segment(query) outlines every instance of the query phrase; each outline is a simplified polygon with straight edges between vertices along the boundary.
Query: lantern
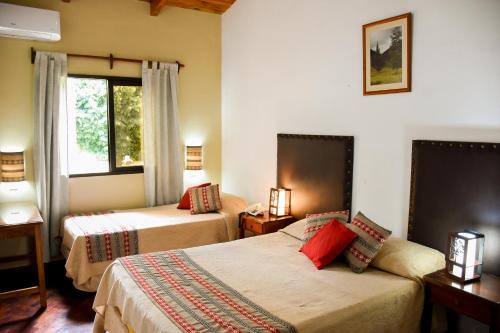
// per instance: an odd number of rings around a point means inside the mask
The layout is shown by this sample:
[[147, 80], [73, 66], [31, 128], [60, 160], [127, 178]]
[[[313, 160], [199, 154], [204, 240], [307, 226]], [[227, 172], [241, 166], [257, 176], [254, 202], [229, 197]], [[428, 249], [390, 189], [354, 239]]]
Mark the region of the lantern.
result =
[[273, 216], [279, 217], [283, 216], [290, 215], [291, 209], [291, 189], [281, 189], [271, 188], [270, 192], [269, 207], [269, 214]]
[[463, 283], [465, 283], [480, 279], [482, 271], [482, 263], [485, 238], [483, 234], [468, 230], [461, 232], [453, 232], [449, 234], [448, 243], [448, 254], [446, 260], [446, 270], [449, 276]]
[[202, 159], [202, 146], [186, 146], [186, 170], [202, 170], [203, 166]]
[[0, 153], [0, 180], [3, 182], [19, 182], [25, 180], [24, 161], [24, 152], [22, 151], [20, 152], [4, 152]]

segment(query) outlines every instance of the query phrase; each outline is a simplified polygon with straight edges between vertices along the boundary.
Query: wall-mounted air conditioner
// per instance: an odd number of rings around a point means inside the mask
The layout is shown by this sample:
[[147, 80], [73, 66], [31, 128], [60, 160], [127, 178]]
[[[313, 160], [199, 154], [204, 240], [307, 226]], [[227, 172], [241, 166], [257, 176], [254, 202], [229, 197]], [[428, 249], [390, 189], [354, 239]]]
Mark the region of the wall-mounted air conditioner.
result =
[[27, 39], [51, 41], [57, 41], [61, 39], [60, 30], [60, 20], [59, 13], [55, 11], [22, 6], [3, 3], [0, 3], [0, 36]]

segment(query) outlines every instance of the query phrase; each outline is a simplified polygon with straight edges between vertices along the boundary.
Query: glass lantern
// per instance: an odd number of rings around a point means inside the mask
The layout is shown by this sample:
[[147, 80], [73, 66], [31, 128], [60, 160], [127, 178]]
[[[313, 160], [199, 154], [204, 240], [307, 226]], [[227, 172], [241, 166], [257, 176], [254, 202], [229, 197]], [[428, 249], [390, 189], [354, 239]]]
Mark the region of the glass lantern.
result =
[[482, 263], [485, 238], [483, 234], [468, 230], [460, 232], [453, 232], [449, 234], [448, 243], [448, 254], [446, 260], [446, 270], [449, 276], [463, 283], [468, 283], [480, 279], [482, 271]]
[[269, 215], [279, 217], [283, 216], [290, 215], [291, 209], [290, 210], [291, 204], [291, 189], [281, 189], [271, 188], [270, 192], [269, 207]]

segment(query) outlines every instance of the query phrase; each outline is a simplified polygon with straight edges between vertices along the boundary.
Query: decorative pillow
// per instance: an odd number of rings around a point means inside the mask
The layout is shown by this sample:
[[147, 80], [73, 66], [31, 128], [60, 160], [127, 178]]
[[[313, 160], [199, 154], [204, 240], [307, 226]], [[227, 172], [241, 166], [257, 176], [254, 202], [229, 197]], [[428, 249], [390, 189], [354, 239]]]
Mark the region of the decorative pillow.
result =
[[180, 201], [177, 207], [177, 209], [190, 209], [190, 204], [189, 191], [194, 188], [199, 188], [209, 186], [212, 184], [210, 183], [205, 183], [192, 187], [188, 188], [185, 192]]
[[198, 188], [194, 188], [189, 191], [190, 202], [190, 206], [191, 214], [199, 214], [211, 212], [221, 210], [222, 206], [219, 193], [219, 186], [218, 184], [212, 185]]
[[404, 277], [411, 279], [423, 284], [423, 276], [438, 270], [445, 268], [445, 255], [437, 250], [409, 241], [402, 239], [392, 237], [387, 239], [377, 255], [370, 264], [370, 266]]
[[344, 251], [344, 255], [349, 265], [354, 272], [359, 273], [363, 272], [382, 247], [384, 242], [392, 233], [392, 231], [385, 229], [369, 219], [360, 212], [353, 218], [351, 223], [345, 226], [357, 234], [358, 238]]
[[329, 223], [325, 225], [305, 244], [301, 247], [300, 251], [304, 253], [314, 264], [319, 269], [321, 269], [332, 262], [357, 236], [354, 232], [350, 230], [337, 220], [333, 219]]
[[319, 214], [306, 214], [306, 220], [303, 238], [302, 239], [303, 243], [305, 243], [311, 239], [319, 230], [327, 224], [333, 219], [335, 219], [342, 223], [348, 223], [349, 209], [344, 211], [340, 211], [323, 213]]

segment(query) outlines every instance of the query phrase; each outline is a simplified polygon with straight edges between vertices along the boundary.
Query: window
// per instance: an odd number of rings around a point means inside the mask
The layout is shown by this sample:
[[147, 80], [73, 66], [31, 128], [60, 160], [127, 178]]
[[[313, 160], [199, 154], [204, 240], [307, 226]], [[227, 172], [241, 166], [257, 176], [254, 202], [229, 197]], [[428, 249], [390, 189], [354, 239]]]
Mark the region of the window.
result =
[[77, 176], [98, 175], [143, 172], [143, 152], [142, 145], [143, 131], [142, 86], [141, 79], [131, 78], [84, 76], [69, 76], [67, 86], [68, 116], [68, 143], [69, 171], [71, 176]]

